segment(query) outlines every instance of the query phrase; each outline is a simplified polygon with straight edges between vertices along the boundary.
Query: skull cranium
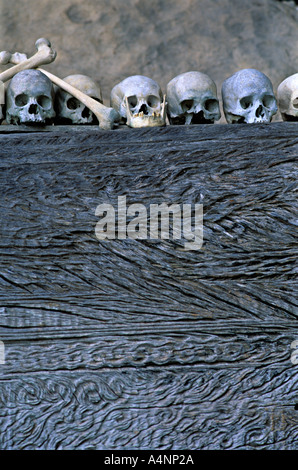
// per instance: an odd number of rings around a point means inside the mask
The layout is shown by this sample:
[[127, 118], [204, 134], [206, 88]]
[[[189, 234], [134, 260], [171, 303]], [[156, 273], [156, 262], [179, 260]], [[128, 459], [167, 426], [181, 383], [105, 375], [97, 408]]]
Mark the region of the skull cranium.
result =
[[278, 105], [283, 121], [298, 121], [298, 73], [290, 76], [281, 82], [277, 89], [277, 95]]
[[55, 116], [54, 106], [53, 108], [54, 90], [51, 81], [41, 71], [33, 69], [28, 69], [18, 73], [13, 77], [8, 86], [6, 92], [6, 120], [8, 124], [32, 124], [39, 125], [50, 124]]
[[160, 87], [157, 82], [147, 77], [139, 75], [135, 75], [127, 78], [115, 85], [111, 92], [111, 106], [120, 114], [122, 121], [131, 127], [152, 127], [165, 125], [165, 101]]
[[[77, 99], [65, 91], [60, 88], [57, 89], [55, 97], [55, 105], [58, 121], [59, 123], [68, 124], [98, 124], [98, 121], [94, 114], [82, 103]], [[64, 78], [65, 82], [71, 85], [92, 98], [102, 103], [103, 103], [100, 86], [89, 77], [81, 74], [73, 74]]]
[[193, 124], [212, 123], [220, 119], [221, 115], [217, 95], [217, 89], [215, 84], [209, 76], [203, 73], [195, 71], [183, 73], [172, 79], [167, 86], [167, 101], [168, 105], [167, 110], [169, 120], [171, 124]]
[[260, 71], [253, 69], [244, 69], [239, 71], [224, 81], [222, 89], [223, 108], [227, 123], [267, 123], [271, 121], [272, 117], [277, 111], [277, 105], [273, 90], [272, 84], [268, 77]]

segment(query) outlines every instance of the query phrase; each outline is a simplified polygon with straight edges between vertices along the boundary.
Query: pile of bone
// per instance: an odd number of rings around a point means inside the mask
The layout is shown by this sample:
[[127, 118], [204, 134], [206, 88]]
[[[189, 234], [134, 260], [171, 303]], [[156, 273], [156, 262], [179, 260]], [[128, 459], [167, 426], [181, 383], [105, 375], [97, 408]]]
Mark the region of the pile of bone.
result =
[[[37, 52], [30, 58], [21, 53], [11, 53], [4, 51], [0, 53], [0, 64], [14, 64], [0, 74], [0, 99], [2, 90], [2, 98], [0, 102], [0, 123], [34, 125], [61, 124], [96, 124], [103, 129], [112, 129], [121, 123], [131, 127], [151, 127], [167, 125], [212, 124], [219, 120], [221, 115], [216, 85], [208, 75], [197, 71], [186, 72], [175, 77], [168, 83], [164, 95], [157, 82], [145, 76], [137, 75], [129, 77], [119, 83], [111, 90], [110, 107], [104, 106], [100, 87], [96, 82], [86, 75], [77, 74], [61, 79], [39, 67], [52, 62], [56, 59], [56, 53], [48, 40], [41, 38], [36, 43]], [[274, 95], [272, 83], [264, 73], [253, 69], [243, 69], [226, 79], [222, 86], [222, 106], [227, 123], [269, 123], [279, 108], [283, 121], [298, 121], [298, 73], [286, 78], [277, 88], [277, 100]]]

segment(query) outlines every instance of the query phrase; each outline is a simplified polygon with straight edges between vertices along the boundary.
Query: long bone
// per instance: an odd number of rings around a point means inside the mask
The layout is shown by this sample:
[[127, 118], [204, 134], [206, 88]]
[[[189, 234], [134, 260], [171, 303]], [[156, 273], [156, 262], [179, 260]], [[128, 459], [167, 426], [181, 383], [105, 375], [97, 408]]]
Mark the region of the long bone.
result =
[[25, 53], [21, 53], [17, 52], [13, 53], [13, 54], [7, 51], [4, 51], [0, 52], [0, 64], [3, 65], [9, 64], [9, 63], [17, 65], [18, 64], [28, 59], [27, 55]]
[[[53, 83], [67, 92], [76, 98], [94, 113], [99, 122], [99, 126], [101, 129], [108, 130], [113, 128], [115, 123], [120, 120], [120, 115], [114, 108], [110, 108], [105, 106], [74, 87], [51, 73], [42, 69], [38, 67], [38, 69], [47, 76]], [[16, 63], [21, 65], [26, 55], [18, 53], [11, 54], [5, 51], [0, 54], [0, 63]], [[3, 54], [3, 60], [1, 60], [1, 54]], [[4, 59], [7, 62], [3, 62]]]
[[7, 64], [11, 59], [13, 64], [17, 62], [17, 64], [1, 73], [0, 74], [0, 82], [4, 83], [9, 80], [15, 75], [22, 70], [38, 68], [41, 65], [48, 64], [54, 61], [56, 57], [56, 52], [51, 46], [50, 42], [44, 38], [39, 38], [35, 44], [37, 51], [32, 57], [26, 59], [26, 55], [18, 53], [13, 54], [3, 51], [0, 54], [0, 64]]
[[39, 68], [39, 70], [47, 76], [53, 83], [67, 92], [76, 98], [86, 106], [86, 107], [90, 109], [99, 121], [99, 126], [101, 129], [108, 130], [113, 128], [115, 123], [120, 120], [120, 116], [118, 112], [113, 108], [107, 107], [79, 90], [51, 73]]

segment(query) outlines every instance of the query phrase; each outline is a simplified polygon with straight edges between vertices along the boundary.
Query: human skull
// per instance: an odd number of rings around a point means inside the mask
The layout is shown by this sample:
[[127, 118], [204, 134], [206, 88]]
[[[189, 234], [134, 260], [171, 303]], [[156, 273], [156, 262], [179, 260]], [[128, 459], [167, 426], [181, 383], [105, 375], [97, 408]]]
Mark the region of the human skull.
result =
[[184, 125], [194, 124], [213, 123], [220, 119], [221, 115], [217, 95], [217, 89], [215, 84], [209, 76], [203, 73], [195, 71], [183, 73], [175, 77], [168, 83], [166, 93], [168, 106], [167, 111], [168, 117], [171, 124], [186, 124]]
[[11, 80], [6, 91], [6, 120], [8, 124], [32, 124], [39, 125], [50, 124], [55, 116], [54, 106], [53, 108], [54, 90], [52, 84], [49, 78], [40, 71], [33, 69], [28, 69], [17, 73]]
[[5, 117], [5, 91], [4, 84], [1, 80], [0, 83], [0, 124], [1, 124]]
[[273, 91], [272, 84], [268, 77], [260, 71], [253, 69], [244, 69], [239, 71], [224, 81], [222, 87], [222, 94], [224, 114], [228, 123], [269, 123], [274, 115], [277, 111], [277, 106], [275, 97]]
[[127, 78], [115, 85], [111, 92], [111, 106], [121, 115], [121, 120], [131, 127], [152, 127], [165, 125], [166, 109], [165, 97], [163, 98], [162, 90], [156, 81], [144, 76], [136, 75]]
[[5, 118], [5, 106], [4, 104], [0, 104], [0, 125]]
[[298, 73], [290, 76], [280, 83], [277, 89], [277, 97], [278, 105], [283, 121], [298, 121]]
[[[81, 102], [70, 94], [58, 87], [55, 97], [55, 107], [58, 119], [58, 122], [66, 124], [98, 124], [98, 121], [95, 115]], [[94, 82], [90, 77], [80, 74], [73, 74], [64, 78], [65, 82], [71, 85], [92, 98], [102, 103], [103, 103], [101, 90], [99, 85]]]

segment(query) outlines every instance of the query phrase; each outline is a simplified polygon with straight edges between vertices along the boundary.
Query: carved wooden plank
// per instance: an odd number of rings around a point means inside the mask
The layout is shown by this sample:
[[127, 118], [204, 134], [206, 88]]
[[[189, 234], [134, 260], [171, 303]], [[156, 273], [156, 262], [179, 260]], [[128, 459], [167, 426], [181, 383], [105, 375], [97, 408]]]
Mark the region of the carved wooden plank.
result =
[[[297, 156], [298, 150], [297, 123], [276, 123], [268, 125], [239, 126], [217, 125], [102, 131], [95, 127], [48, 127], [38, 130], [24, 127], [0, 126], [1, 205], [0, 340], [5, 344], [5, 364], [0, 365], [0, 422], [1, 428], [0, 449], [28, 448], [62, 449], [85, 448], [110, 449], [297, 449], [298, 416], [297, 405], [297, 365], [291, 362], [292, 344], [298, 338], [297, 317]], [[185, 251], [182, 240], [96, 240], [97, 204], [109, 203], [116, 207], [118, 195], [127, 197], [127, 204], [141, 203], [148, 208], [151, 203], [204, 204], [204, 243], [201, 250]]]
[[[143, 449], [164, 449], [293, 449], [297, 448], [297, 436], [298, 428], [297, 413], [293, 406], [281, 406], [277, 396], [290, 392], [292, 400], [294, 391], [289, 388], [290, 375], [286, 371], [274, 370], [269, 373], [263, 369], [239, 370], [235, 369], [221, 370], [184, 369], [166, 370], [153, 370], [143, 369], [97, 373], [78, 371], [74, 374], [64, 371], [57, 374], [42, 373], [32, 376], [23, 375], [1, 382], [1, 448], [50, 449]], [[261, 401], [261, 396], [267, 397], [267, 403]]]

